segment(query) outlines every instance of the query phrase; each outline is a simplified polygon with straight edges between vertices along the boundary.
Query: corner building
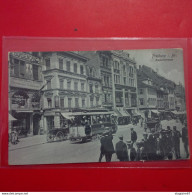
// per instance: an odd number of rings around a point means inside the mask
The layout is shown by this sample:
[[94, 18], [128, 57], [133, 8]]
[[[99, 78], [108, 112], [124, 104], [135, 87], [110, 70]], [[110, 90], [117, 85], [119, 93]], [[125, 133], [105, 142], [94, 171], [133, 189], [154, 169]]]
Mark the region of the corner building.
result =
[[62, 127], [64, 122], [64, 116], [63, 118], [64, 113], [76, 110], [83, 108], [87, 108], [89, 103], [87, 95], [87, 88], [88, 90], [86, 71], [86, 63], [88, 59], [82, 56], [75, 52], [48, 52], [43, 54], [43, 75], [45, 88], [43, 90], [44, 121], [44, 130], [46, 131], [49, 129]]
[[9, 55], [9, 113], [17, 120], [9, 121], [9, 125], [10, 131], [14, 127], [19, 131], [21, 136], [30, 134], [32, 135], [36, 135], [40, 133], [40, 127], [42, 126], [41, 121], [41, 115], [42, 117], [40, 99], [38, 96], [38, 92], [42, 85], [42, 68], [40, 54], [39, 52], [10, 52]]

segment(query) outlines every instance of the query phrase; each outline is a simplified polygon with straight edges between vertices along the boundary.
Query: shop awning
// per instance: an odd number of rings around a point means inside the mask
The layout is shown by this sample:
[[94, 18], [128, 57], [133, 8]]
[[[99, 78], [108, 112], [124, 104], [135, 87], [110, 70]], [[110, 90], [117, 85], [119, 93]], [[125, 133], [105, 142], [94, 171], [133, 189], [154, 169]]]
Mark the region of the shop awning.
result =
[[134, 110], [132, 112], [134, 116], [140, 116], [141, 115], [138, 111]]
[[123, 110], [119, 110], [119, 111], [123, 117], [126, 117], [131, 115], [127, 112]]
[[187, 113], [184, 111], [171, 111], [173, 114], [178, 115], [182, 115]]
[[71, 113], [63, 113], [65, 112], [61, 113], [62, 116], [67, 119], [70, 120], [74, 119], [74, 116], [71, 116]]
[[118, 109], [115, 109], [114, 111], [117, 116], [118, 117], [122, 117], [123, 116]]
[[10, 113], [9, 116], [9, 121], [14, 121], [18, 119], [15, 119]]
[[33, 113], [33, 111], [31, 110], [17, 110], [17, 113]]
[[150, 111], [156, 114], [158, 114], [161, 113], [157, 110], [152, 110]]

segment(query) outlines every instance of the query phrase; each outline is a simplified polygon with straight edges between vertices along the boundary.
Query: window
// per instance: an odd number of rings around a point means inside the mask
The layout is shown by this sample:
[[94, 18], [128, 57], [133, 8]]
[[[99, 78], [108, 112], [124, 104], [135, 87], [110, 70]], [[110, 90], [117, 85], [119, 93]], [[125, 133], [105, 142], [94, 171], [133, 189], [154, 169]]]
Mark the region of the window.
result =
[[67, 61], [67, 71], [70, 72], [70, 61]]
[[60, 81], [60, 89], [63, 89], [64, 87], [63, 83], [64, 85], [64, 83], [63, 79], [58, 80]]
[[19, 60], [15, 59], [14, 60], [14, 70], [15, 76], [19, 76]]
[[47, 80], [47, 89], [51, 89], [51, 80]]
[[141, 98], [138, 100], [140, 101], [140, 105], [144, 105], [144, 100], [145, 99]]
[[64, 98], [60, 98], [60, 107], [63, 108], [64, 108]]
[[77, 98], [75, 98], [75, 107], [78, 108], [79, 106], [79, 99]]
[[95, 92], [98, 93], [99, 91], [97, 83], [95, 86]]
[[139, 92], [139, 94], [143, 94], [143, 89], [140, 89]]
[[107, 102], [107, 94], [104, 94], [104, 102]]
[[124, 85], [126, 85], [126, 77], [124, 77]]
[[108, 58], [104, 56], [102, 58], [103, 66], [107, 67], [108, 65]]
[[92, 76], [93, 70], [94, 69], [90, 68], [90, 76]]
[[100, 98], [96, 97], [96, 106], [100, 105], [99, 104], [99, 99]]
[[68, 98], [68, 108], [71, 108], [72, 98]]
[[82, 99], [82, 107], [85, 108], [85, 99]]
[[50, 68], [50, 59], [45, 59], [46, 70], [49, 70]]
[[78, 82], [74, 82], [74, 90], [78, 91]]
[[59, 59], [59, 69], [62, 70], [63, 70], [63, 59]]
[[35, 80], [39, 80], [39, 77], [38, 74], [39, 76], [38, 71], [38, 66], [34, 65], [33, 66], [33, 79]]
[[71, 88], [71, 81], [67, 81], [67, 89], [70, 90]]
[[20, 76], [23, 77], [25, 76], [25, 62], [24, 61], [20, 61]]
[[90, 97], [90, 107], [93, 107], [93, 99], [94, 98]]
[[77, 73], [77, 63], [74, 63], [74, 73]]
[[52, 108], [52, 102], [51, 98], [47, 98], [48, 106], [48, 108]]
[[54, 116], [48, 116], [46, 117], [47, 119], [47, 125], [48, 129], [53, 129], [54, 127]]
[[93, 93], [93, 86], [94, 85], [90, 84], [89, 83], [90, 93]]
[[84, 74], [84, 68], [81, 64], [80, 69], [80, 74]]
[[81, 83], [81, 91], [84, 91], [84, 83]]

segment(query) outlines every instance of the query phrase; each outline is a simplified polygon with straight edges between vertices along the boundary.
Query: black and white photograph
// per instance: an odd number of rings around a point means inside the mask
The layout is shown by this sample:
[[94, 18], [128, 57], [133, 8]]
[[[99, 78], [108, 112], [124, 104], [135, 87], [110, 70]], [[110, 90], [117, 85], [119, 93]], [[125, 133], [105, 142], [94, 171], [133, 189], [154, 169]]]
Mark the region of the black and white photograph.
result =
[[61, 164], [68, 163], [114, 162], [159, 161], [166, 161], [185, 160], [189, 159], [189, 149], [187, 119], [184, 75], [183, 50], [178, 48], [161, 49], [89, 51], [15, 52], [9, 52], [8, 58], [9, 80], [9, 108], [8, 113], [9, 126], [8, 161], [9, 165]]

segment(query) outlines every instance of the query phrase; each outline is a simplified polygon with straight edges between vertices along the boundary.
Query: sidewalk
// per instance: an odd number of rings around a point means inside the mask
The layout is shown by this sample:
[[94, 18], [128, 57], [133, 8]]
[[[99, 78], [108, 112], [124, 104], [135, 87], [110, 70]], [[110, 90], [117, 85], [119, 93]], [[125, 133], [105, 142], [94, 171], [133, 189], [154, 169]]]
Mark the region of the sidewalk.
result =
[[23, 138], [20, 138], [18, 143], [14, 145], [9, 142], [9, 151], [11, 151], [24, 148], [33, 146], [38, 145], [39, 145], [43, 144], [47, 142], [46, 137], [46, 135], [36, 135], [32, 136]]

